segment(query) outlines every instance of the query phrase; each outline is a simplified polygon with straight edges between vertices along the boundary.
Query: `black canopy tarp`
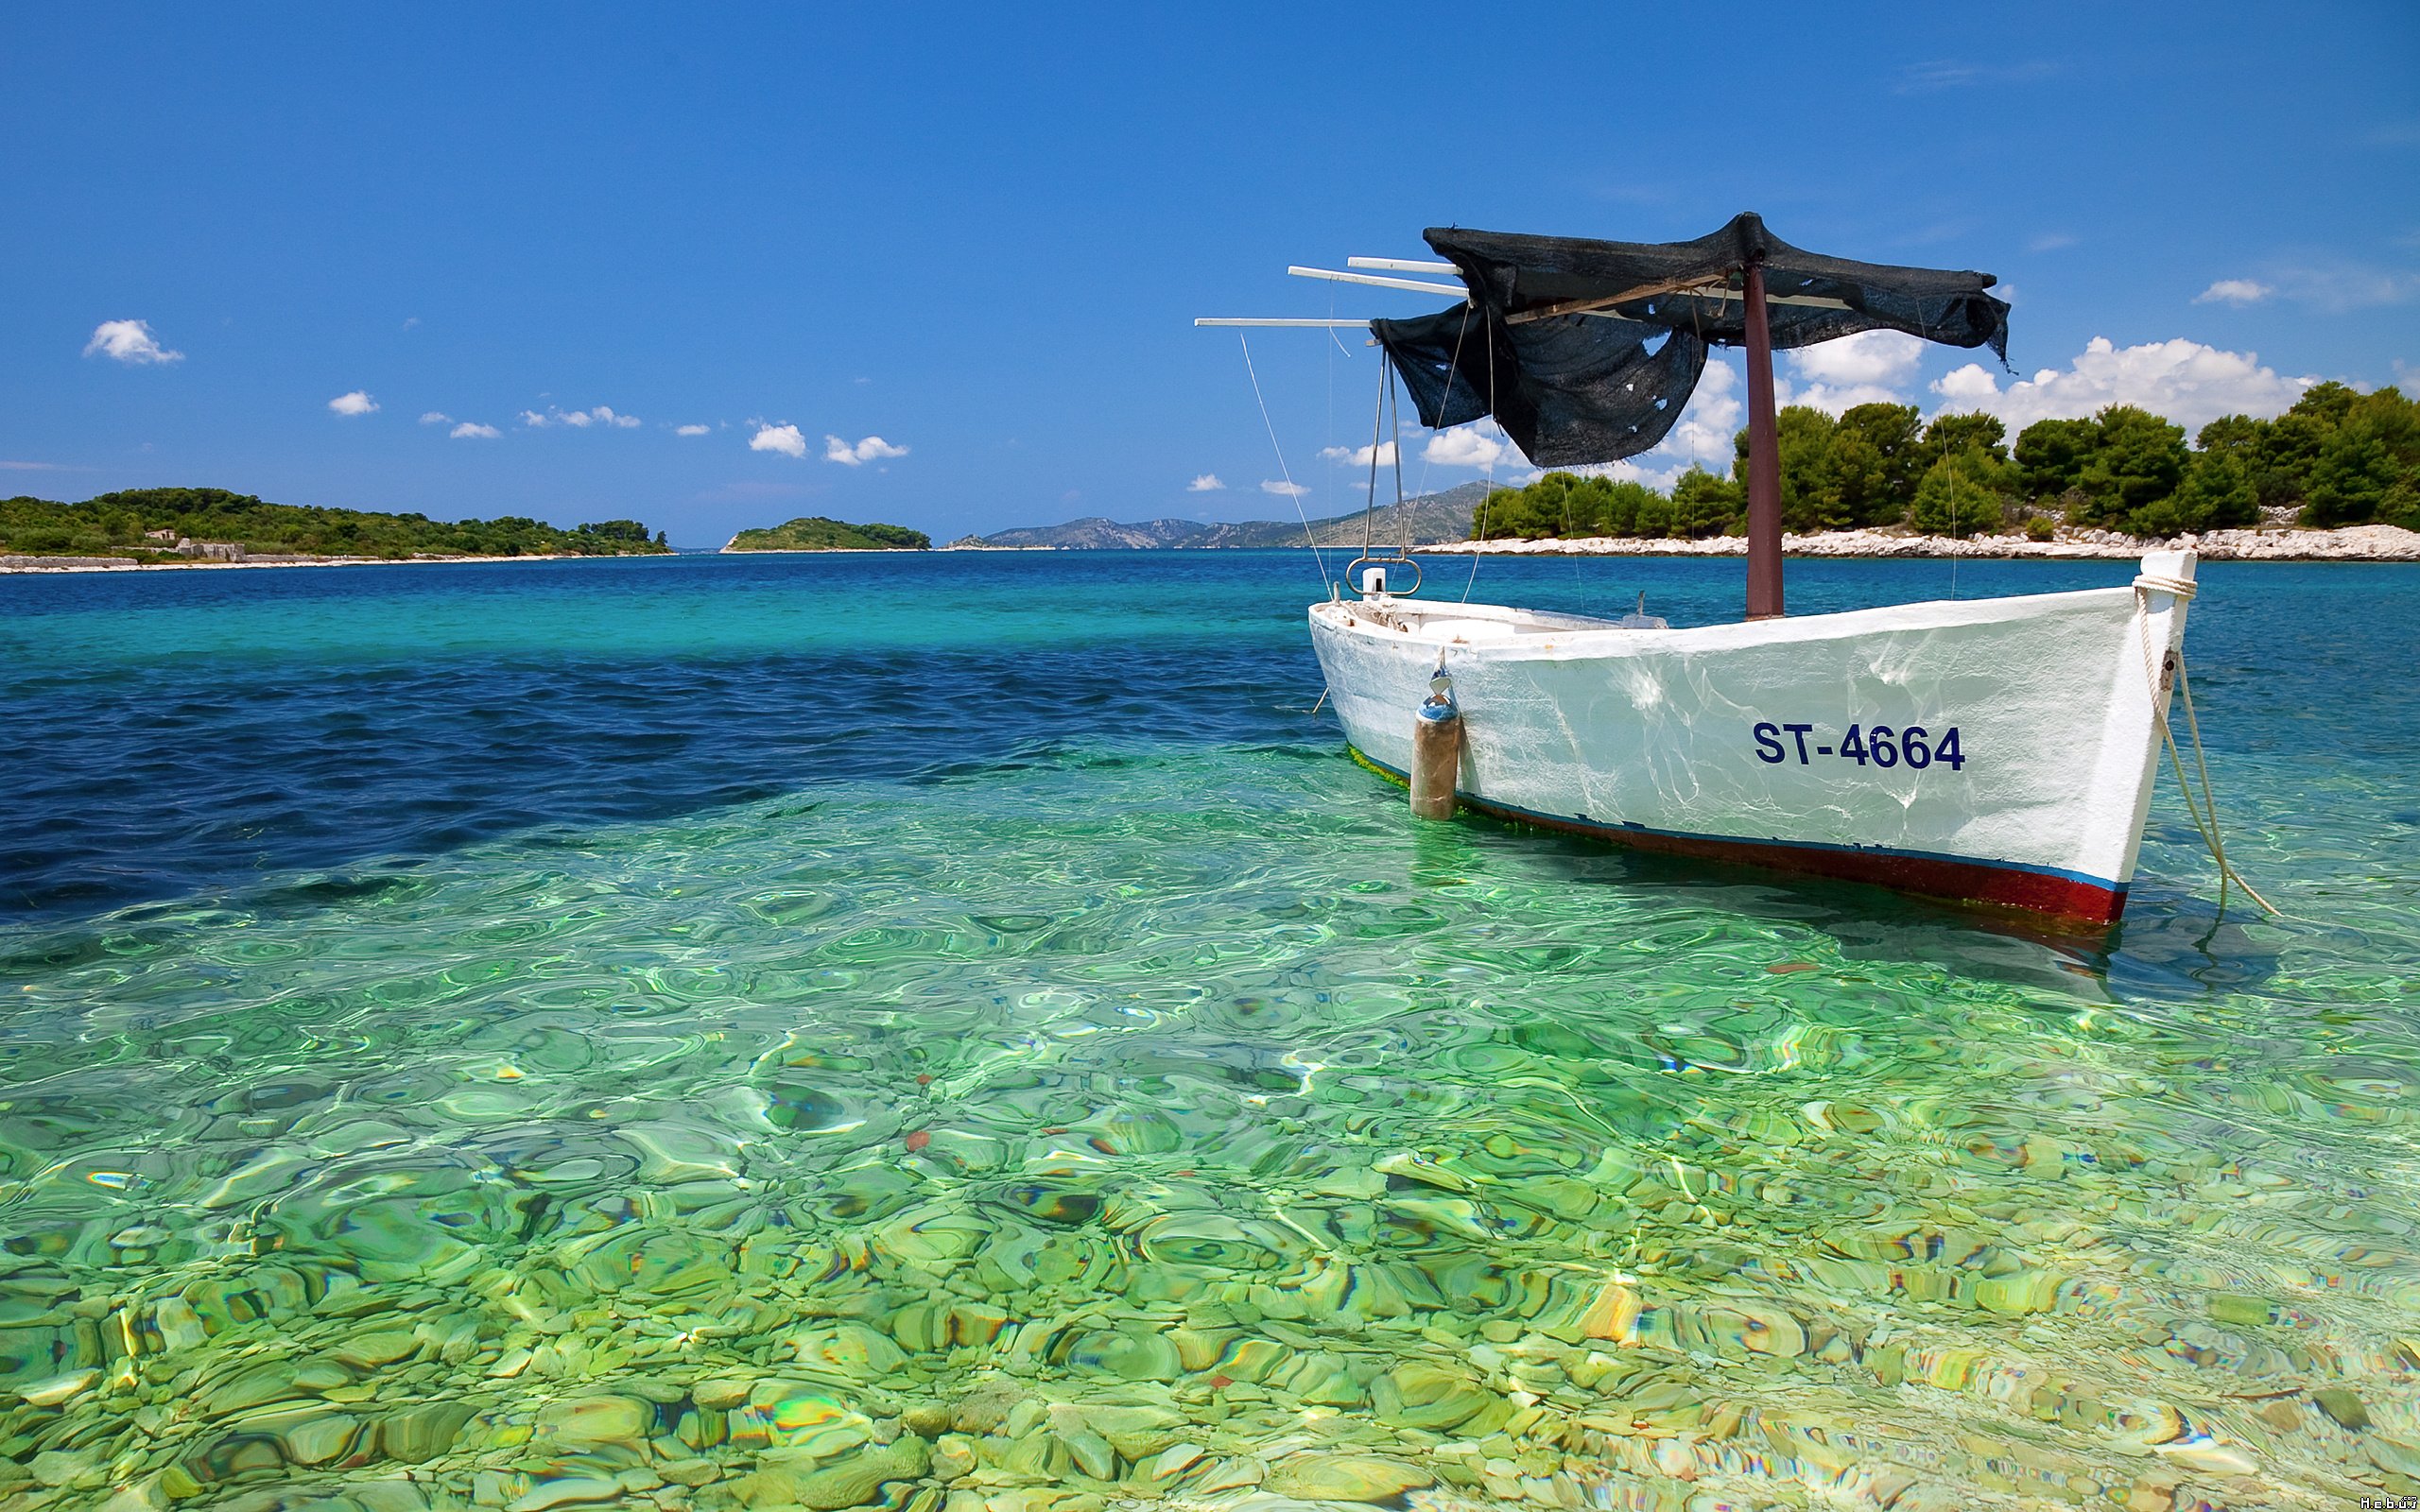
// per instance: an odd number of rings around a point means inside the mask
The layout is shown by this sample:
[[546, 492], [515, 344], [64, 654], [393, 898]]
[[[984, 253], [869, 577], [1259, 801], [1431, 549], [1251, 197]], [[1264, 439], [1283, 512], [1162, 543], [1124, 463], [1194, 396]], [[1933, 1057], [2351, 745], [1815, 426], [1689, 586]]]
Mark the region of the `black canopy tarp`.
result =
[[1710, 346], [1746, 343], [1741, 275], [1752, 262], [1763, 266], [1772, 344], [1784, 350], [1873, 330], [1894, 330], [1957, 347], [1987, 346], [2005, 360], [2007, 303], [1989, 294], [1993, 275], [1865, 263], [1809, 253], [1773, 237], [1754, 214], [1742, 214], [1710, 235], [1687, 242], [1641, 244], [1443, 229], [1426, 232], [1429, 246], [1455, 264], [1471, 292], [1472, 303], [1409, 320], [1375, 320], [1371, 327], [1403, 376], [1425, 424], [1441, 429], [1493, 415], [1535, 466], [1606, 463], [1648, 450], [1668, 435], [1698, 382]]

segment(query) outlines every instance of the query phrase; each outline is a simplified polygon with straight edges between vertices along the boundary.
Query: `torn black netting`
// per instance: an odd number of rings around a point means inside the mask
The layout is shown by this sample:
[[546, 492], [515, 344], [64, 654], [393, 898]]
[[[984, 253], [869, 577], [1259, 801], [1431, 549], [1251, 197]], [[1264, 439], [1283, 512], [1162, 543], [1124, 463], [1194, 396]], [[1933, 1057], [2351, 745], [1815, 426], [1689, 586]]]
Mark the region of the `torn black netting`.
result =
[[1651, 448], [1670, 431], [1700, 377], [1708, 346], [1746, 343], [1743, 272], [1752, 263], [1763, 266], [1772, 345], [1783, 351], [1868, 331], [1893, 330], [1957, 347], [1987, 346], [2005, 362], [2008, 304], [1986, 292], [1996, 281], [1989, 274], [1863, 263], [1804, 251], [1770, 234], [1757, 215], [1743, 214], [1711, 235], [1685, 242], [1645, 245], [1432, 228], [1426, 239], [1460, 269], [1473, 302], [1418, 319], [1373, 321], [1374, 332], [1406, 379], [1424, 423], [1438, 429], [1492, 414], [1535, 466], [1569, 466], [1614, 461]]
[[1479, 311], [1466, 306], [1410, 320], [1371, 322], [1412, 395], [1423, 422], [1439, 429], [1493, 415], [1530, 460], [1539, 466], [1582, 465], [1634, 455], [1656, 445], [1673, 426], [1705, 363], [1706, 345], [1690, 335], [1642, 324], [1567, 316], [1512, 325], [1482, 320]]

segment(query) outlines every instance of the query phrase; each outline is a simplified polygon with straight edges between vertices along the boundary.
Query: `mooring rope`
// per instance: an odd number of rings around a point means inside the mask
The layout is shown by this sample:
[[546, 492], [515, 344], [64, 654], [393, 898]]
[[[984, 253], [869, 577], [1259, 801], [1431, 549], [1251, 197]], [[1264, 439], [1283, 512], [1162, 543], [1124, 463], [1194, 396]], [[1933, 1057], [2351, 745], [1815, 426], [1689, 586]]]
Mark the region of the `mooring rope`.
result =
[[2150, 644], [2148, 593], [2167, 592], [2184, 603], [2197, 593], [2197, 585], [2189, 579], [2144, 573], [2134, 583], [2138, 601], [2137, 628], [2149, 681], [2152, 709], [2169, 763], [2189, 815], [2215, 861], [2221, 877], [2218, 909], [2223, 915], [2230, 882], [2273, 918], [2290, 919], [2246, 881], [2226, 855], [2182, 646], [2173, 651], [2179, 696], [2184, 706], [2200, 784], [2199, 799], [2187, 777], [2160, 687], [2159, 666]]
[[1279, 464], [1288, 498], [1293, 503], [1322, 580], [1323, 588], [1332, 587], [1332, 582], [1324, 568], [1324, 563], [1300, 501], [1302, 495], [1292, 481], [1274, 431], [1249, 352], [1248, 338], [1239, 331], [1238, 335], [1254, 394]]

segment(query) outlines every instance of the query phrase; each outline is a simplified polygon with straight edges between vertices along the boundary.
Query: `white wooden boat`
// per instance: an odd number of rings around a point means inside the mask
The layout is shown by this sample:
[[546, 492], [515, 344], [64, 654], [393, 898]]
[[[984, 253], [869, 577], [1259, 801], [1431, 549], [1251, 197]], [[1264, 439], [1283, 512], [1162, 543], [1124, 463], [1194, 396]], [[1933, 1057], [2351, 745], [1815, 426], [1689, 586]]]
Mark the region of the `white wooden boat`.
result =
[[1350, 746], [1365, 762], [1400, 780], [1412, 771], [1414, 717], [1440, 666], [1448, 675], [1462, 730], [1455, 787], [1461, 803], [1479, 812], [1646, 849], [1862, 881], [1924, 894], [2088, 920], [2117, 919], [2133, 877], [2161, 743], [2156, 713], [2169, 698], [2195, 565], [2189, 551], [2149, 555], [2135, 587], [1913, 605], [1690, 628], [1625, 628], [1613, 622], [1492, 605], [1426, 602], [1377, 593], [1313, 605], [1312, 641]]
[[[1911, 892], [2094, 922], [2121, 913], [2136, 864], [2195, 574], [2191, 552], [2152, 553], [2131, 587], [1784, 617], [1781, 507], [1771, 352], [1880, 328], [2005, 354], [2007, 308], [1985, 273], [1900, 267], [1826, 257], [1789, 246], [1747, 215], [1694, 243], [1634, 244], [1432, 229], [1426, 238], [1444, 262], [1352, 259], [1382, 273], [1291, 269], [1322, 278], [1460, 296], [1459, 304], [1417, 320], [1206, 319], [1216, 325], [1367, 325], [1430, 428], [1493, 418], [1537, 466], [1590, 466], [1647, 451], [1674, 425], [1713, 346], [1745, 348], [1749, 393], [1747, 613], [1743, 623], [1672, 629], [1642, 616], [1616, 623], [1498, 605], [1429, 602], [1387, 590], [1387, 562], [1416, 572], [1407, 550], [1363, 556], [1371, 571], [1309, 611], [1311, 634], [1338, 718], [1361, 761], [1411, 785], [1415, 813], [1445, 817], [1458, 806], [1637, 847], [1873, 883]], [[1457, 273], [1461, 286], [1402, 278], [1404, 272]]]

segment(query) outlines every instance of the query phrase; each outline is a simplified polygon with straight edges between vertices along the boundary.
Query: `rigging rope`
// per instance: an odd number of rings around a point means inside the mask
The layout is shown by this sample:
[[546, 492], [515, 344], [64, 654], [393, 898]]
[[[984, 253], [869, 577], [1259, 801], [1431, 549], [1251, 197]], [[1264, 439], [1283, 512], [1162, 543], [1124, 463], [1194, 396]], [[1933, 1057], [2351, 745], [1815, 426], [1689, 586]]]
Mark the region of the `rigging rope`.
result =
[[1948, 598], [1952, 601], [1956, 600], [1959, 559], [1957, 545], [1960, 538], [1958, 530], [1956, 485], [1957, 469], [1949, 460], [1948, 437], [1945, 434], [1943, 439], [1943, 458], [1947, 472], [1950, 533], [1953, 541]]
[[[1495, 453], [1492, 449], [1484, 465], [1483, 482], [1485, 486], [1474, 531], [1471, 567], [1461, 602], [1467, 603], [1474, 586], [1481, 554], [1479, 548], [1488, 503], [1492, 500]], [[1496, 400], [1492, 328], [1487, 335], [1489, 401], [1487, 416], [1495, 416]], [[1458, 335], [1454, 372], [1458, 371], [1461, 337]], [[1466, 332], [1468, 320], [1466, 312], [1462, 327]]]
[[1248, 339], [1239, 330], [1238, 335], [1254, 394], [1279, 464], [1288, 498], [1293, 503], [1322, 580], [1323, 588], [1332, 587], [1332, 582], [1324, 568], [1324, 562], [1301, 504], [1301, 493], [1292, 482], [1273, 428], [1250, 354]]
[[1391, 357], [1381, 352], [1381, 368], [1386, 379], [1385, 394], [1390, 420], [1388, 444], [1391, 449], [1395, 488], [1395, 501], [1402, 531], [1402, 541], [1398, 555], [1409, 560], [1412, 542], [1413, 527], [1405, 496], [1400, 448], [1401, 431], [1398, 394]]
[[1371, 553], [1379, 460], [1379, 449], [1383, 441], [1388, 373], [1386, 362], [1381, 358], [1379, 377], [1380, 387], [1374, 412], [1374, 437], [1371, 449], [1370, 473], [1365, 507], [1362, 558], [1367, 558]]

